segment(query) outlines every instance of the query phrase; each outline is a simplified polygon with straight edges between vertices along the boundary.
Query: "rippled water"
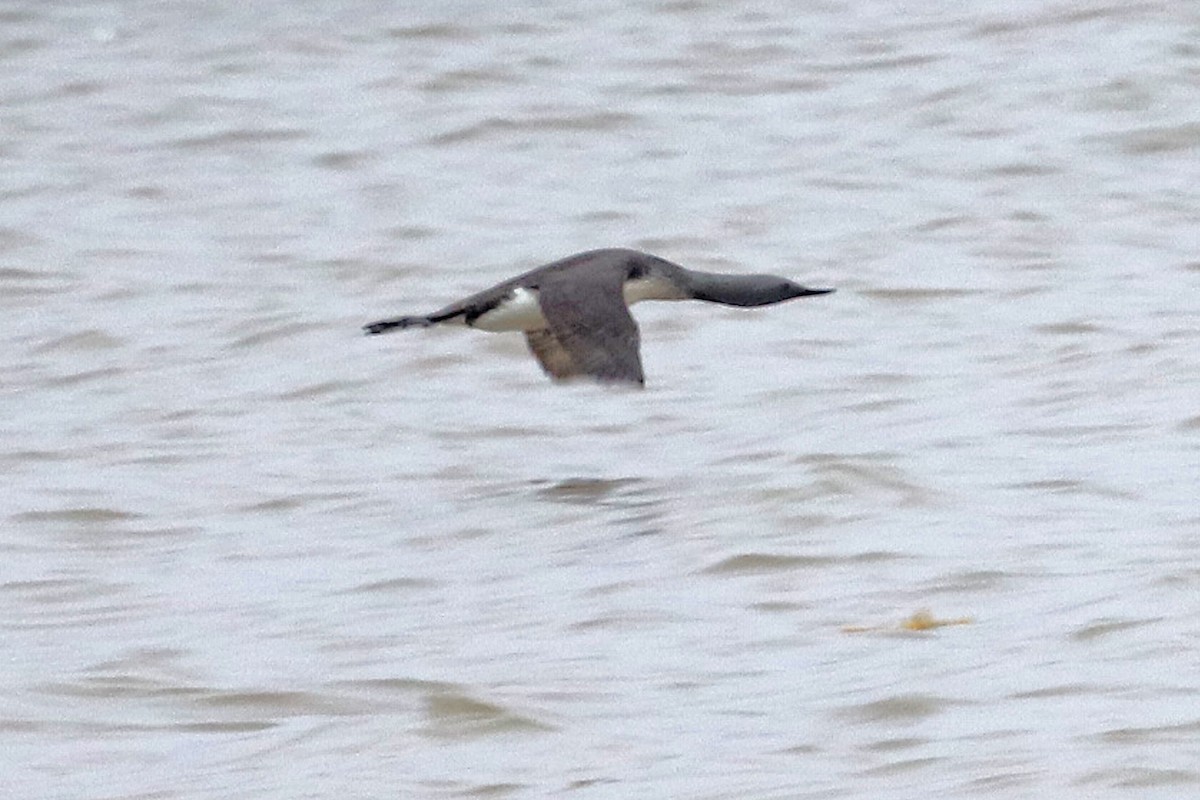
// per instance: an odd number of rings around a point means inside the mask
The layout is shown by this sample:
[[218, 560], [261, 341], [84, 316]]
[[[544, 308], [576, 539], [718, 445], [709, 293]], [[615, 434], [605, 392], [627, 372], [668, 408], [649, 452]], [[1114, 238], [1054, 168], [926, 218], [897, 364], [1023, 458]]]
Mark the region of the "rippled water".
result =
[[[1200, 785], [1200, 469], [1200, 13], [1188, 2], [775, 3], [344, 3], [6, 3], [0, 7], [0, 455], [0, 781], [13, 798], [529, 797], [672, 798], [1192, 796]], [[385, 314], [424, 311], [573, 250], [632, 245], [699, 269], [778, 272], [839, 293], [752, 312], [691, 303], [640, 305], [646, 391], [549, 384], [516, 337], [436, 330], [365, 339], [357, 326]]]

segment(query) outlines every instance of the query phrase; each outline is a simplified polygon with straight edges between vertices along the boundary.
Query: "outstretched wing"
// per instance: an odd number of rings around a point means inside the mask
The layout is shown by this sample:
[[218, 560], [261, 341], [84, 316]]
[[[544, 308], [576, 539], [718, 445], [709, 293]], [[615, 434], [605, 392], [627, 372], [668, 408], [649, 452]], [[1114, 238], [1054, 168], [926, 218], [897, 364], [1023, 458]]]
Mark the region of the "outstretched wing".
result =
[[570, 356], [557, 339], [548, 329], [525, 331], [526, 339], [530, 350], [537, 359], [546, 374], [557, 380], [570, 378], [581, 374]]
[[564, 276], [548, 275], [536, 287], [540, 307], [547, 322], [547, 329], [525, 333], [529, 346], [547, 374], [556, 379], [585, 376], [608, 382], [630, 382], [643, 385], [644, 378], [639, 351], [640, 338], [637, 326], [625, 303], [622, 291], [625, 276], [612, 272], [593, 276], [574, 271]]

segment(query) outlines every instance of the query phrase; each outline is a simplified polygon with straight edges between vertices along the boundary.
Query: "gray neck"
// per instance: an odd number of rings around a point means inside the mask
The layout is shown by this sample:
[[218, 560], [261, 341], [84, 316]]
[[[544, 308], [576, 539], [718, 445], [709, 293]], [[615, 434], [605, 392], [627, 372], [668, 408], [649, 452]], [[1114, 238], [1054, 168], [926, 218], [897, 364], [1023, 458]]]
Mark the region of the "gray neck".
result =
[[788, 280], [776, 276], [764, 275], [730, 275], [686, 270], [686, 288], [695, 299], [742, 307], [761, 306], [780, 302], [798, 296], [797, 287]]

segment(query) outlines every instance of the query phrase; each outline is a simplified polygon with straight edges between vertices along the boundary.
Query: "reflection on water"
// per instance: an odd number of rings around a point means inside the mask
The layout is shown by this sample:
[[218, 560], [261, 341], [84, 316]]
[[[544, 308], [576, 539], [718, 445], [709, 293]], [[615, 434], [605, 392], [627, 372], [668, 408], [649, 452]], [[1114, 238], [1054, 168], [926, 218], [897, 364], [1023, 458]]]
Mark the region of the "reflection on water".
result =
[[[0, 194], [0, 458], [1, 766], [12, 797], [546, 796], [732, 798], [972, 796], [1194, 793], [1196, 585], [1197, 333], [1191, 299], [1200, 270], [1199, 131], [1190, 87], [1200, 61], [1196, 21], [1187, 4], [771, 4], [365, 4], [342, 0], [314, 5], [15, 3], [0, 9]], [[636, 308], [649, 383], [644, 393], [547, 384], [519, 338], [450, 330], [376, 340], [358, 335], [362, 322], [413, 307], [433, 307], [575, 250], [636, 246], [698, 269], [776, 273], [840, 289], [830, 303], [760, 311], [647, 303]]]
[[534, 481], [533, 485], [542, 487], [536, 490], [536, 496], [551, 502], [588, 506], [634, 508], [647, 504], [638, 498], [649, 493], [646, 479], [624, 478], [612, 480], [593, 478], [572, 478], [559, 481]]

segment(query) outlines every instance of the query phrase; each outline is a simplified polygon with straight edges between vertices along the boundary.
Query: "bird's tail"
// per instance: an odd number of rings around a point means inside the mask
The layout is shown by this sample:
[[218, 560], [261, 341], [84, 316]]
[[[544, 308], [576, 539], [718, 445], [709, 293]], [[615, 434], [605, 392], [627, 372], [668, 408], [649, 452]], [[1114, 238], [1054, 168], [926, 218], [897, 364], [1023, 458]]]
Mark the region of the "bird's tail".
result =
[[427, 327], [434, 322], [427, 316], [405, 316], [398, 318], [376, 321], [363, 326], [363, 329], [367, 335], [381, 334], [392, 330], [413, 327]]

